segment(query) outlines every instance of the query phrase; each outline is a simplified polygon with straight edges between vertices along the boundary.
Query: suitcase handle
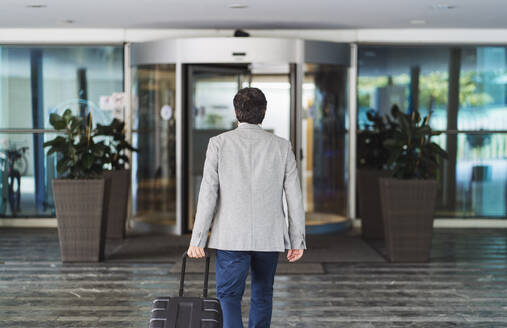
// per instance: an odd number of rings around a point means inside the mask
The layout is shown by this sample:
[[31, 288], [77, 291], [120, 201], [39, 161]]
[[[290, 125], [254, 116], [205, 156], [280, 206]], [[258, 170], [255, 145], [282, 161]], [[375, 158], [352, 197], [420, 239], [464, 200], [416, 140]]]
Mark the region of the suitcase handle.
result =
[[[205, 267], [204, 280], [203, 293], [203, 297], [207, 298], [208, 294], [208, 279], [209, 273], [210, 257], [209, 253], [205, 250], [205, 256], [206, 260]], [[179, 296], [181, 297], [183, 296], [184, 288], [184, 281], [186, 265], [186, 260], [188, 256], [187, 252], [185, 250], [185, 252], [182, 256], [182, 267], [180, 279], [180, 283]]]

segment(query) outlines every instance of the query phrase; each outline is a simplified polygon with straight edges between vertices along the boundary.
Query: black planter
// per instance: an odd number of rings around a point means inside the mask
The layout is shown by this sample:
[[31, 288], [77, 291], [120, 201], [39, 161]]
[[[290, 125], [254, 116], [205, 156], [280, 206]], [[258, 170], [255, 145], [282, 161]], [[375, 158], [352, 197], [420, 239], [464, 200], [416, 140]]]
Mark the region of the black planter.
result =
[[437, 183], [433, 180], [404, 180], [388, 178], [381, 178], [379, 183], [387, 253], [388, 257], [391, 262], [429, 262], [433, 228], [434, 211], [436, 202]]
[[380, 195], [379, 188], [379, 179], [382, 177], [387, 177], [391, 175], [391, 171], [367, 169], [360, 169], [358, 172], [358, 189], [359, 213], [361, 220], [362, 237], [365, 239], [375, 239], [380, 240], [384, 239], [384, 229], [382, 216]]
[[55, 205], [62, 262], [98, 262], [103, 259], [104, 251], [105, 230], [104, 217], [105, 212], [104, 199], [104, 195], [108, 187], [106, 180], [102, 179], [85, 179], [81, 180], [63, 179], [55, 179], [52, 182]]
[[116, 170], [114, 171], [107, 171], [104, 175], [110, 182], [110, 187], [107, 199], [108, 204], [106, 224], [106, 238], [109, 239], [125, 238], [125, 230], [127, 213], [127, 209], [129, 196], [131, 176], [131, 170]]

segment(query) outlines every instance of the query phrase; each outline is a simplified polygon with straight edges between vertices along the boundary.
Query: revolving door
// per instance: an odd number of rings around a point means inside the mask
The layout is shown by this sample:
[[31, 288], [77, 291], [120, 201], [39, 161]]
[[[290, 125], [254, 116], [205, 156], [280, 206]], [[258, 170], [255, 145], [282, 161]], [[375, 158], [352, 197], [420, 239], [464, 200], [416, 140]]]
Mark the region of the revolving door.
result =
[[207, 145], [210, 137], [235, 128], [237, 124], [232, 103], [233, 97], [241, 87], [259, 87], [266, 95], [268, 106], [262, 128], [291, 141], [296, 152], [305, 203], [309, 231], [336, 224], [343, 228], [347, 223], [348, 144], [347, 101], [347, 82], [349, 59], [349, 45], [333, 43], [297, 40], [253, 38], [207, 38], [167, 40], [132, 45], [132, 141], [139, 152], [133, 155], [132, 179], [133, 183], [132, 215], [129, 225], [134, 230], [162, 231], [179, 234], [191, 231], [193, 223]]

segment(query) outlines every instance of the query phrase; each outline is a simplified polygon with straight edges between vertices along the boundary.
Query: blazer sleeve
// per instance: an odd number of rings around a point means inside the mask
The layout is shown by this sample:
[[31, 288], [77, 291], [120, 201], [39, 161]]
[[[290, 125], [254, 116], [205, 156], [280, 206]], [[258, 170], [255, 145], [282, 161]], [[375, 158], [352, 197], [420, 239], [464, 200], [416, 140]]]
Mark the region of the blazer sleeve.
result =
[[284, 190], [286, 195], [288, 210], [289, 236], [291, 247], [291, 249], [306, 249], [305, 236], [305, 215], [302, 195], [294, 152], [292, 150], [291, 142], [287, 142], [287, 151], [285, 167], [284, 186]]
[[207, 240], [209, 228], [213, 219], [219, 193], [218, 159], [218, 146], [214, 137], [209, 139], [203, 171], [203, 177], [200, 188], [194, 225], [190, 245], [205, 248]]

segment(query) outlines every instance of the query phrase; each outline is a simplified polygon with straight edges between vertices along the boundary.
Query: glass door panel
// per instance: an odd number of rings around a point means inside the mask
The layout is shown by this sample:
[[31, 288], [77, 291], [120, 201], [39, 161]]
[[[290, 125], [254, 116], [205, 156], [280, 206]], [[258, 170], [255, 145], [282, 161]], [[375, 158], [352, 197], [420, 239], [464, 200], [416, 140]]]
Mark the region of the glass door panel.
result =
[[305, 72], [303, 86], [303, 104], [302, 141], [303, 156], [302, 165], [302, 186], [308, 225], [323, 225], [346, 222], [348, 171], [348, 160], [347, 97], [347, 68], [329, 65], [305, 65]]
[[133, 99], [132, 103], [133, 113], [133, 132], [132, 139], [134, 147], [138, 149], [138, 153], [133, 153], [132, 164], [133, 214], [136, 226], [142, 229], [161, 225], [171, 231], [175, 229], [176, 223], [176, 127], [175, 102], [176, 77], [174, 64], [159, 64], [155, 65], [144, 65], [133, 68]]

